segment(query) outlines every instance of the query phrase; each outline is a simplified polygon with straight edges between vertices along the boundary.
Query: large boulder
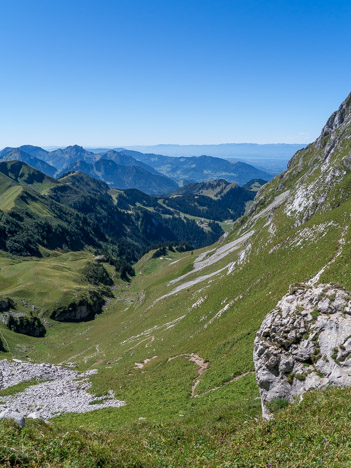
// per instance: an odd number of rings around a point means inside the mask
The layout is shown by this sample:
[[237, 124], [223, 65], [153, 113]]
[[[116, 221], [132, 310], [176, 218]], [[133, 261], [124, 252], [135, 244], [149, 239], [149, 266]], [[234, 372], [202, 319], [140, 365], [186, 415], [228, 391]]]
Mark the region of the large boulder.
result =
[[342, 287], [331, 285], [321, 285], [314, 287], [304, 284], [292, 285], [289, 292], [265, 318], [256, 337], [254, 347], [254, 361], [257, 381], [260, 392], [263, 416], [269, 418], [272, 414], [270, 410], [273, 401], [280, 399], [291, 401], [297, 396], [312, 388], [316, 389], [331, 385], [344, 386], [351, 386], [351, 294]]

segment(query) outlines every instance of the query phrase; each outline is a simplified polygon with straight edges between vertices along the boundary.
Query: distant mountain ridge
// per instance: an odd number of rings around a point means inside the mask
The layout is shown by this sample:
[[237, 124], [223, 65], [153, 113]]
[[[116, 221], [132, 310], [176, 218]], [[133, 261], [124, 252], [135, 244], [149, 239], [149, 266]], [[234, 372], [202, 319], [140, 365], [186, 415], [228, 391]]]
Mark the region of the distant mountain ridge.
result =
[[82, 172], [106, 183], [111, 187], [117, 187], [120, 189], [134, 188], [150, 194], [165, 193], [178, 189], [178, 185], [171, 179], [156, 172], [152, 173], [143, 168], [138, 165], [124, 166], [117, 164], [112, 160], [103, 158], [91, 164], [83, 161], [79, 161], [65, 168], [60, 175], [69, 172]]
[[152, 154], [145, 154], [125, 149], [90, 151], [78, 145], [70, 146], [49, 151], [39, 147], [30, 145], [24, 145], [18, 148], [7, 147], [0, 151], [0, 161], [20, 160], [52, 177], [59, 177], [68, 172], [81, 171], [107, 183], [112, 188], [124, 189], [135, 188], [149, 194], [160, 194], [174, 191], [181, 185], [191, 182], [200, 182], [218, 179], [224, 179], [231, 183], [242, 185], [253, 179], [271, 180], [272, 175], [248, 164], [236, 161], [230, 162], [224, 159], [206, 155], [189, 157], [174, 157]]
[[124, 148], [147, 153], [152, 153], [163, 154], [169, 156], [199, 156], [203, 154], [210, 154], [219, 157], [230, 157], [259, 156], [280, 157], [284, 156], [288, 157], [289, 155], [306, 146], [307, 145], [298, 143], [294, 144], [283, 143], [269, 144], [247, 143], [223, 143], [221, 144], [209, 144], [203, 145], [199, 144], [187, 145], [168, 144], [127, 146]]
[[242, 185], [253, 179], [263, 179], [267, 181], [273, 177], [270, 174], [246, 163], [240, 162], [230, 162], [224, 159], [206, 155], [187, 157], [174, 157], [155, 154], [146, 154], [134, 151], [120, 149], [127, 154], [147, 164], [166, 175], [177, 180], [184, 180], [191, 179], [192, 181], [199, 182], [220, 179], [224, 179], [230, 182], [235, 182]]
[[187, 156], [200, 156], [204, 154], [227, 159], [245, 162], [275, 175], [285, 170], [287, 163], [296, 151], [305, 147], [307, 144], [284, 144], [286, 143], [270, 144], [240, 143], [223, 143], [225, 144], [191, 145], [161, 144], [150, 146], [127, 146], [126, 149], [146, 153], [153, 153], [176, 157]]
[[29, 154], [23, 150], [19, 149], [10, 149], [9, 147], [9, 151], [4, 154], [1, 159], [3, 161], [11, 161], [15, 160], [19, 161], [24, 162], [34, 168], [52, 177], [54, 177], [57, 170], [55, 167], [49, 164], [43, 160]]

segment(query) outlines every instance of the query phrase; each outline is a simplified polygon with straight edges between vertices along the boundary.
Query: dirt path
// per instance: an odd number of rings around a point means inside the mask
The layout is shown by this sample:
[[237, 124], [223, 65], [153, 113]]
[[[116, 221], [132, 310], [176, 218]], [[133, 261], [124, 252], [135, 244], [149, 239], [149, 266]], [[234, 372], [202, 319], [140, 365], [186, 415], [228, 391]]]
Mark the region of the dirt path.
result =
[[254, 374], [256, 372], [252, 370], [246, 371], [236, 376], [230, 380], [226, 382], [221, 385], [208, 390], [200, 394], [195, 395], [196, 388], [197, 388], [201, 381], [201, 376], [207, 371], [209, 366], [209, 362], [205, 360], [196, 354], [192, 353], [190, 354], [182, 354], [174, 356], [170, 358], [166, 361], [169, 362], [176, 358], [183, 357], [194, 363], [198, 368], [198, 376], [195, 380], [192, 386], [191, 391], [191, 398], [198, 398], [212, 392], [220, 389], [227, 385], [236, 381], [250, 374]]
[[143, 369], [145, 365], [151, 361], [152, 360], [157, 358], [159, 356], [155, 355], [150, 358], [145, 359], [142, 363], [135, 362], [134, 365], [135, 363], [134, 369]]
[[209, 362], [205, 360], [196, 354], [194, 353], [190, 353], [192, 354], [182, 354], [169, 358], [167, 362], [173, 361], [172, 360], [180, 357], [184, 357], [195, 364], [198, 368], [198, 378], [197, 378], [192, 386], [191, 393], [191, 398], [195, 398], [195, 391], [201, 380], [201, 376], [207, 371], [209, 364]]
[[208, 390], [200, 394], [193, 396], [196, 398], [200, 397], [212, 392], [220, 389], [227, 385], [236, 381], [246, 376], [246, 375], [253, 374], [256, 372], [254, 371], [247, 371], [243, 373], [238, 375], [229, 381], [224, 383], [221, 385]]

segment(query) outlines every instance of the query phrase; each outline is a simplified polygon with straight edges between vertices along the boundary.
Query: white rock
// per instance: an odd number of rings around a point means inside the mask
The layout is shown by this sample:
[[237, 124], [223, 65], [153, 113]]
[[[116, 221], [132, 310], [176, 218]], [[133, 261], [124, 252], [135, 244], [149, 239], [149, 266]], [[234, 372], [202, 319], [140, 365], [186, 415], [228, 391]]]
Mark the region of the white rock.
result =
[[[328, 385], [351, 386], [351, 316], [342, 313], [349, 302], [349, 293], [342, 288], [330, 285], [320, 285], [313, 287], [306, 285], [300, 285], [290, 289], [296, 291], [285, 296], [265, 318], [255, 340], [254, 351], [254, 361], [256, 372], [256, 377], [260, 391], [263, 416], [267, 418], [271, 416], [266, 404], [277, 398], [283, 398], [291, 401], [296, 395], [301, 395], [306, 391], [313, 388], [321, 388]], [[318, 310], [315, 312], [315, 306], [318, 302]], [[309, 311], [308, 320], [305, 311]]]
[[109, 407], [121, 407], [126, 403], [115, 399], [113, 392], [108, 392], [104, 397], [96, 397], [88, 391], [91, 386], [88, 377], [98, 371], [95, 369], [82, 373], [66, 368], [45, 363], [41, 364], [34, 364], [23, 361], [9, 361], [5, 359], [0, 361], [0, 389], [8, 388], [21, 382], [30, 381], [34, 379], [38, 380], [37, 384], [31, 385], [22, 392], [7, 396], [1, 397], [0, 411], [9, 409], [27, 415], [45, 420], [66, 412], [87, 412]]

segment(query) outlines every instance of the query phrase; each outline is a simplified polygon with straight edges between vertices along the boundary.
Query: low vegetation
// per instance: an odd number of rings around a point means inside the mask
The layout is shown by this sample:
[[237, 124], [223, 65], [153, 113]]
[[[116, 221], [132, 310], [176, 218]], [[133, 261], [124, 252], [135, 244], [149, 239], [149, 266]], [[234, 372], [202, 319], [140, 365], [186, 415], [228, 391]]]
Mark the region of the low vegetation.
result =
[[2, 438], [0, 450], [0, 462], [2, 466], [46, 466], [65, 467], [70, 459], [70, 466], [85, 467], [150, 466], [244, 466], [267, 467], [325, 466], [332, 467], [347, 466], [351, 457], [351, 448], [349, 442], [349, 433], [351, 409], [351, 396], [346, 389], [329, 389], [324, 391], [307, 393], [303, 402], [278, 411], [273, 421], [256, 420], [251, 414], [233, 413], [230, 403], [227, 416], [224, 407], [211, 422], [201, 419], [202, 412], [193, 420], [179, 417], [166, 423], [151, 423], [144, 419], [129, 427], [124, 426], [119, 432], [107, 430], [89, 430], [85, 425], [76, 430], [66, 424], [47, 424], [36, 421], [29, 421], [26, 428], [21, 429], [13, 423], [0, 421], [0, 430]]
[[39, 317], [34, 316], [32, 313], [28, 317], [24, 316], [17, 317], [12, 315], [9, 315], [6, 326], [12, 331], [30, 336], [37, 337], [42, 337], [46, 335], [46, 330]]

